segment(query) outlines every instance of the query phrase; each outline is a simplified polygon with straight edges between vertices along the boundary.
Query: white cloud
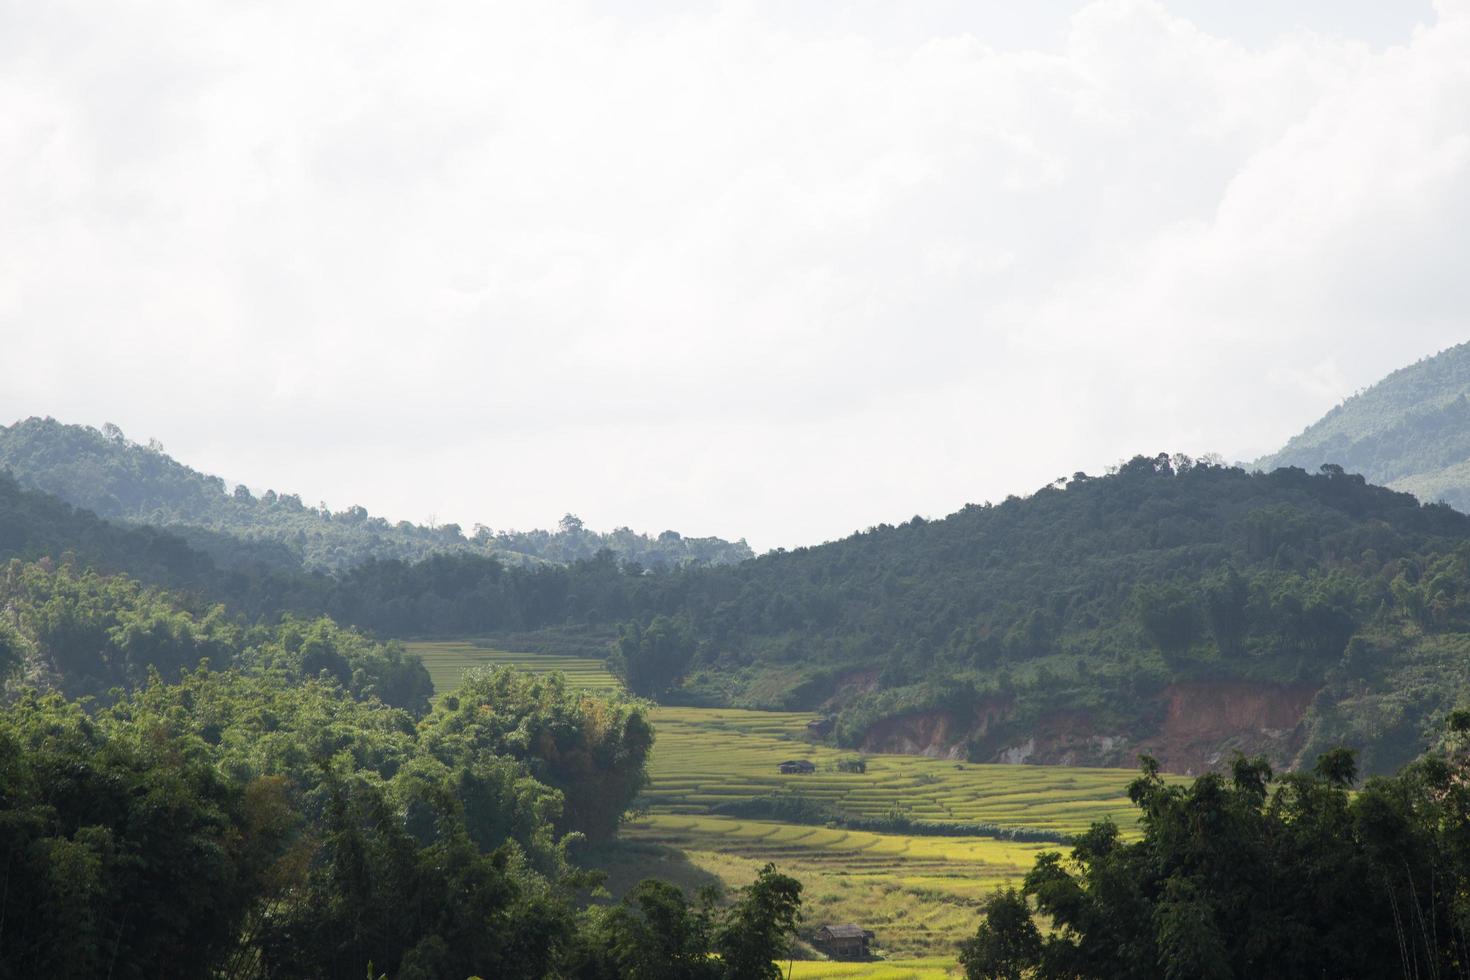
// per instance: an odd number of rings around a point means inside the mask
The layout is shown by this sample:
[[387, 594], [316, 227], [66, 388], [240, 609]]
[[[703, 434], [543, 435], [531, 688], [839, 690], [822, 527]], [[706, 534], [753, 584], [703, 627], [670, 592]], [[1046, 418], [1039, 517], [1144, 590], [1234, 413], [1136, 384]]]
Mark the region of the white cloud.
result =
[[759, 4], [649, 5], [634, 19], [575, 4], [289, 4], [9, 5], [0, 19], [0, 413], [117, 423], [225, 476], [403, 516], [529, 527], [574, 509], [594, 524], [749, 536], [759, 546], [800, 543], [1018, 491], [1140, 451], [1178, 450], [1247, 456], [1273, 448], [1344, 394], [1405, 362], [1464, 338], [1470, 201], [1470, 14], [1448, 3], [1393, 39], [1356, 40], [1285, 21], [1236, 33], [1160, 3], [1098, 0], [1061, 19], [1051, 7], [1020, 18], [1012, 5], [921, 5], [899, 23], [887, 8], [855, 3], [822, 17]]

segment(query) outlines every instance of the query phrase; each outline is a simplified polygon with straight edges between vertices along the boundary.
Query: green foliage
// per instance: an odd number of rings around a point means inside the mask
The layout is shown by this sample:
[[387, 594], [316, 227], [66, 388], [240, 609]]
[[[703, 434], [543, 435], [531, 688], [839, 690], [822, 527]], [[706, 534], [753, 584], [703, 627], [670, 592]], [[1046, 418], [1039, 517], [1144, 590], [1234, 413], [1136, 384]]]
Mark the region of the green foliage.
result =
[[[1028, 497], [964, 509], [942, 520], [876, 527], [841, 541], [720, 567], [645, 568], [604, 549], [562, 565], [509, 565], [468, 546], [419, 561], [344, 559], [334, 574], [309, 574], [262, 554], [213, 561], [168, 534], [118, 529], [0, 479], [0, 553], [34, 557], [73, 548], [76, 567], [129, 568], [145, 583], [189, 590], [196, 627], [216, 601], [232, 616], [311, 623], [323, 616], [383, 636], [502, 635], [579, 628], [604, 636], [626, 623], [612, 660], [635, 691], [670, 702], [797, 708], [836, 705], [838, 743], [859, 746], [877, 724], [912, 713], [947, 714], [945, 730], [983, 760], [1025, 741], [1047, 718], [1085, 718], [1094, 731], [1138, 741], [1156, 734], [1163, 688], [1178, 681], [1238, 679], [1267, 685], [1323, 688], [1307, 719], [1308, 743], [1319, 748], [1347, 740], [1361, 750], [1366, 771], [1384, 771], [1416, 752], [1430, 722], [1460, 697], [1466, 683], [1450, 649], [1470, 644], [1470, 517], [1368, 484], [1333, 467], [1312, 475], [1292, 468], [1260, 475], [1174, 456], [1138, 457], [1104, 478], [1080, 475]], [[198, 661], [211, 637], [161, 621], [141, 625], [127, 649], [70, 644], [81, 661], [58, 666], [66, 690], [102, 694], [113, 684], [137, 684], [148, 663], [170, 672]], [[362, 674], [342, 671], [328, 641], [310, 662], [353, 690], [421, 711], [426, 688], [415, 666], [389, 647]], [[74, 434], [76, 459], [127, 459], [128, 479], [153, 480], [173, 463], [153, 450], [118, 445], [116, 434]], [[24, 423], [7, 431], [42, 463], [52, 459], [46, 425]], [[228, 507], [298, 507], [216, 489]], [[21, 630], [26, 663], [56, 664], [31, 648]], [[98, 626], [86, 616], [53, 628], [78, 631]], [[590, 534], [573, 519], [556, 534]], [[366, 515], [344, 516], [343, 527], [361, 528]]]
[[1236, 759], [1231, 777], [1208, 773], [1187, 786], [1166, 784], [1149, 758], [1129, 792], [1142, 814], [1143, 839], [1125, 843], [1114, 826], [1101, 822], [1079, 840], [1066, 862], [1056, 852], [1040, 856], [1023, 887], [1055, 931], [1040, 940], [1023, 898], [1011, 895], [993, 901], [974, 939], [965, 946], [964, 961], [971, 977], [1112, 978], [1174, 977], [1451, 976], [1466, 972], [1470, 922], [1464, 902], [1470, 876], [1470, 758], [1459, 752], [1427, 756], [1393, 777], [1374, 778], [1355, 796], [1348, 792], [1355, 769], [1350, 752], [1324, 755], [1315, 771], [1274, 778], [1264, 760]]
[[715, 917], [713, 892], [702, 895], [699, 906], [691, 906], [682, 890], [662, 881], [646, 880], [635, 886], [616, 906], [591, 911], [580, 945], [567, 956], [565, 975], [574, 980], [599, 980], [624, 976], [638, 980], [718, 980], [727, 975], [722, 962], [709, 956]]
[[245, 626], [219, 605], [193, 610], [177, 594], [145, 587], [131, 579], [47, 562], [27, 564], [12, 559], [0, 573], [0, 605], [8, 610], [9, 622], [0, 628], [0, 659], [21, 657], [29, 682], [58, 688], [71, 696], [106, 696], [112, 688], [137, 689], [154, 672], [170, 680], [204, 662], [299, 678], [322, 677], [359, 698], [374, 697], [419, 716], [426, 712], [433, 685], [421, 662], [396, 643], [380, 644], [324, 618], [301, 620], [287, 615], [275, 626]]
[[639, 708], [617, 696], [597, 696], [569, 689], [562, 674], [535, 675], [504, 668], [470, 670], [459, 687], [441, 699], [423, 725], [423, 742], [431, 753], [447, 766], [468, 766], [487, 753], [521, 761], [538, 780], [562, 792], [565, 803], [559, 826], [597, 841], [609, 838], [647, 781], [646, 760], [653, 741], [653, 731]]
[[735, 903], [715, 929], [713, 946], [721, 956], [726, 977], [730, 980], [778, 980], [783, 975], [773, 960], [784, 957], [795, 935], [801, 916], [800, 912], [802, 885], [796, 879], [780, 873], [769, 862], [760, 871], [755, 881], [741, 891]]
[[652, 735], [635, 710], [566, 690], [556, 676], [529, 684], [505, 670], [450, 695], [465, 712], [436, 714], [417, 727], [408, 714], [373, 699], [353, 699], [331, 676], [300, 678], [285, 670], [212, 672], [203, 668], [185, 673], [177, 684], [152, 683], [91, 716], [58, 695], [25, 694], [0, 717], [0, 866], [7, 868], [0, 896], [0, 977], [229, 975], [355, 977], [370, 960], [397, 977], [543, 977], [577, 940], [570, 889], [586, 882], [568, 863], [567, 848], [578, 836], [560, 827], [564, 800], [598, 800], [599, 811], [578, 816], [611, 824], [643, 779], [641, 762]]
[[1224, 568], [1203, 580], [1201, 589], [1205, 620], [1220, 652], [1228, 656], [1237, 656], [1243, 652], [1243, 644], [1250, 627], [1248, 612], [1250, 596], [1250, 582], [1228, 563]]
[[[983, 760], [1027, 739], [1048, 717], [1086, 717], [1093, 731], [1140, 740], [1156, 734], [1161, 689], [1176, 681], [1238, 679], [1275, 686], [1332, 685], [1354, 637], [1395, 636], [1379, 666], [1418, 664], [1413, 686], [1426, 696], [1409, 704], [1405, 724], [1424, 721], [1443, 706], [1427, 692], [1459, 690], [1463, 681], [1446, 656], [1431, 677], [1421, 655], [1429, 638], [1470, 633], [1470, 574], [1464, 554], [1470, 541], [1470, 518], [1330, 469], [1314, 475], [1291, 469], [1267, 474], [1161, 456], [1136, 458], [1106, 478], [1077, 477], [1023, 499], [966, 508], [942, 520], [881, 527], [817, 547], [773, 553], [734, 567], [628, 578], [569, 567], [569, 590], [587, 607], [598, 588], [606, 589], [601, 607], [630, 609], [639, 623], [680, 615], [692, 629], [697, 650], [684, 687], [661, 695], [672, 702], [694, 692], [708, 701], [790, 709], [836, 703], [838, 744], [860, 746], [884, 719], [943, 716], [949, 733], [983, 730], [971, 757]], [[1376, 674], [1336, 711], [1316, 710], [1308, 721], [1314, 742], [1348, 739], [1368, 751], [1379, 737], [1359, 707], [1365, 694], [1390, 695]], [[1365, 753], [1370, 770], [1394, 759], [1398, 750]]]
[[724, 909], [716, 909], [717, 893], [705, 889], [694, 906], [678, 887], [650, 879], [637, 884], [616, 906], [588, 911], [586, 926], [561, 963], [557, 975], [576, 980], [776, 980], [783, 975], [772, 961], [786, 953], [800, 919], [801, 884], [767, 863], [752, 884], [740, 890], [733, 904]]
[[984, 921], [976, 936], [962, 944], [959, 958], [968, 980], [1021, 980], [1030, 966], [1039, 960], [1042, 947], [1042, 938], [1032, 919], [1025, 897], [1012, 887], [995, 892], [982, 906]]
[[252, 825], [244, 792], [221, 778], [207, 757], [185, 741], [142, 730], [119, 731], [97, 723], [58, 696], [29, 695], [0, 713], [0, 932], [0, 978], [52, 976], [201, 977], [231, 949], [251, 904], [264, 857], [274, 848], [272, 827]]
[[645, 628], [634, 622], [621, 627], [616, 647], [616, 662], [629, 689], [639, 695], [656, 698], [676, 686], [688, 670], [695, 653], [695, 640], [691, 629], [684, 619], [658, 615]]
[[1176, 584], [1142, 584], [1134, 589], [1133, 601], [1140, 626], [1150, 641], [1165, 654], [1178, 654], [1187, 649], [1193, 641], [1198, 621], [1198, 608], [1194, 596]]

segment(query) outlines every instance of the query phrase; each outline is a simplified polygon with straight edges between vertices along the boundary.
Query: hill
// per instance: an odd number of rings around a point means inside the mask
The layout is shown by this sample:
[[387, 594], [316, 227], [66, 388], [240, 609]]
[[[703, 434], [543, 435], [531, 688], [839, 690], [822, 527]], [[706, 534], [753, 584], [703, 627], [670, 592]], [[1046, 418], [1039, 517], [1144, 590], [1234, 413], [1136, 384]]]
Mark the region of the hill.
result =
[[1366, 477], [1370, 482], [1409, 492], [1426, 501], [1443, 501], [1460, 510], [1470, 512], [1470, 342], [1456, 346], [1394, 372], [1371, 387], [1347, 399], [1286, 444], [1284, 448], [1254, 464], [1263, 471], [1293, 465], [1312, 470], [1327, 462]]
[[[1470, 518], [1332, 469], [1314, 476], [1293, 468], [1262, 474], [1162, 457], [1137, 459], [1105, 478], [1085, 476], [995, 505], [970, 506], [942, 520], [875, 528], [842, 541], [685, 576], [654, 604], [689, 627], [694, 649], [675, 699], [834, 711], [839, 741], [858, 746], [1015, 761], [1127, 764], [1143, 749], [1177, 770], [1197, 771], [1227, 759], [1230, 751], [1265, 752], [1285, 766], [1341, 741], [1362, 748], [1369, 768], [1392, 769], [1416, 754], [1448, 710], [1470, 693]], [[634, 637], [623, 641], [625, 656], [648, 659], [651, 644]]]
[[610, 660], [635, 692], [671, 703], [814, 711], [835, 715], [835, 739], [846, 746], [994, 761], [1128, 765], [1145, 750], [1175, 771], [1199, 771], [1228, 761], [1231, 751], [1263, 752], [1287, 767], [1341, 742], [1361, 749], [1367, 769], [1388, 772], [1420, 752], [1449, 710], [1470, 696], [1470, 517], [1329, 467], [1316, 474], [1289, 467], [1266, 474], [1161, 455], [1137, 458], [1105, 477], [1077, 474], [1028, 497], [966, 507], [943, 519], [871, 528], [841, 541], [765, 555], [737, 566], [648, 572], [603, 559], [537, 569], [509, 568], [476, 556], [439, 556], [415, 565], [370, 562], [351, 571], [334, 588], [328, 610], [335, 618], [391, 636], [513, 634], [514, 643], [553, 650], [570, 624], [621, 631]]
[[836, 715], [835, 739], [848, 746], [995, 761], [1128, 765], [1139, 751], [1150, 751], [1175, 771], [1197, 771], [1227, 761], [1231, 751], [1266, 752], [1277, 765], [1291, 765], [1341, 741], [1361, 748], [1368, 769], [1390, 770], [1416, 754], [1447, 712], [1470, 692], [1470, 517], [1330, 468], [1314, 475], [1295, 468], [1264, 474], [1163, 456], [1138, 458], [1105, 477], [1077, 476], [1027, 497], [965, 508], [941, 520], [880, 526], [822, 546], [769, 554], [733, 567], [632, 574], [604, 561], [531, 571], [442, 558], [414, 567], [365, 566], [348, 577], [333, 615], [388, 635], [442, 634], [459, 625], [481, 634], [583, 623], [624, 623], [612, 660], [634, 691], [669, 702], [817, 711]]
[[1296, 765], [1339, 742], [1361, 749], [1368, 771], [1391, 771], [1432, 741], [1446, 712], [1470, 699], [1470, 518], [1444, 505], [1429, 505], [1331, 466], [1314, 475], [1289, 467], [1268, 474], [1160, 455], [1138, 458], [1103, 477], [1078, 474], [1026, 497], [967, 507], [943, 519], [874, 527], [843, 540], [718, 567], [647, 568], [605, 552], [565, 564], [512, 565], [466, 550], [412, 561], [371, 559], [331, 574], [272, 569], [260, 562], [221, 568], [167, 532], [106, 526], [94, 517], [4, 483], [17, 514], [55, 518], [57, 527], [27, 530], [31, 544], [4, 552], [30, 558], [74, 549], [80, 558], [222, 602], [248, 616], [325, 615], [382, 637], [498, 636], [505, 649], [593, 649], [612, 640], [609, 662], [635, 692], [667, 703], [813, 711], [835, 716], [834, 740], [849, 747], [995, 761], [1127, 766], [1148, 751], [1172, 771], [1195, 772], [1225, 763], [1233, 751], [1266, 753], [1279, 767]]
[[168, 528], [227, 567], [247, 561], [282, 568], [335, 571], [349, 568], [369, 559], [419, 560], [434, 554], [463, 553], [495, 556], [510, 564], [576, 561], [608, 548], [622, 560], [649, 566], [735, 563], [753, 555], [747, 544], [714, 538], [687, 538], [672, 530], [653, 537], [622, 528], [606, 533], [594, 532], [569, 514], [555, 531], [495, 531], [479, 526], [469, 536], [456, 524], [429, 527], [404, 521], [391, 523], [356, 505], [337, 512], [305, 504], [298, 495], [268, 490], [257, 496], [242, 484], [229, 489], [221, 477], [201, 473], [171, 458], [156, 441], [144, 446], [127, 439], [118, 427], [107, 425], [101, 430], [34, 417], [0, 429], [0, 470], [8, 469], [23, 487], [48, 493], [107, 519]]
[[84, 566], [114, 572], [126, 570], [151, 583], [192, 587], [216, 573], [212, 560], [176, 535], [150, 527], [118, 526], [45, 493], [23, 490], [12, 476], [0, 471], [0, 560], [56, 559], [71, 553]]

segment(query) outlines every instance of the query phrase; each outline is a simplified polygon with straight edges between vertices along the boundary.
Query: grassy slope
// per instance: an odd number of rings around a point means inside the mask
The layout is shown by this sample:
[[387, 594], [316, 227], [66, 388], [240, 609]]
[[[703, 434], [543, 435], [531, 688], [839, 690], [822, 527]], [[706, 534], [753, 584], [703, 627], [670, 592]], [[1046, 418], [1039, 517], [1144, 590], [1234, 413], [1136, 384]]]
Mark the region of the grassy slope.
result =
[[[940, 957], [913, 963], [890, 961], [871, 966], [806, 966], [795, 976], [917, 978], [946, 975], [956, 943], [974, 931], [979, 903], [997, 886], [1017, 882], [1041, 852], [1058, 846], [974, 837], [913, 836], [734, 818], [712, 813], [719, 804], [792, 789], [859, 814], [881, 816], [897, 808], [917, 819], [976, 822], [1077, 832], [1106, 815], [1131, 828], [1135, 815], [1123, 792], [1133, 773], [1121, 770], [977, 765], [913, 756], [869, 755], [866, 774], [840, 773], [829, 768], [836, 759], [852, 755], [803, 740], [806, 713], [660, 707], [651, 712], [657, 734], [644, 813], [627, 826], [621, 842], [590, 857], [609, 873], [609, 887], [616, 895], [644, 876], [659, 876], [691, 890], [712, 883], [727, 888], [747, 881], [770, 860], [804, 881], [807, 931], [827, 922], [859, 921], [874, 930], [889, 957]], [[437, 684], [452, 683], [467, 666], [512, 665], [535, 670], [563, 670], [579, 682], [601, 688], [613, 680], [600, 662], [575, 657], [506, 652], [467, 641], [411, 643], [410, 650], [424, 655]], [[785, 758], [812, 758], [819, 770], [808, 776], [779, 776], [774, 765]]]

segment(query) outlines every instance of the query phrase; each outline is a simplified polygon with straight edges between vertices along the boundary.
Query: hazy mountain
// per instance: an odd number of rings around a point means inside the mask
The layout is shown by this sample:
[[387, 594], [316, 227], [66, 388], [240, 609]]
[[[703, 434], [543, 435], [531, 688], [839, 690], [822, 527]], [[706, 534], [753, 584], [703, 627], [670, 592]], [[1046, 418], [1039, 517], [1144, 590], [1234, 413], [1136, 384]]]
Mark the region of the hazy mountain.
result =
[[1292, 464], [1313, 472], [1323, 464], [1336, 464], [1373, 482], [1415, 494], [1424, 501], [1443, 501], [1463, 511], [1470, 511], [1470, 374], [1470, 343], [1465, 343], [1398, 370], [1362, 392], [1353, 395], [1287, 443], [1283, 449], [1256, 462], [1263, 471]]
[[57, 559], [72, 555], [80, 565], [108, 572], [124, 571], [154, 584], [169, 584], [189, 588], [210, 578], [216, 571], [209, 557], [189, 546], [180, 536], [151, 527], [127, 527], [113, 524], [48, 494], [24, 489], [10, 476], [0, 471], [0, 563], [10, 560]]
[[462, 552], [494, 556], [511, 564], [546, 561], [562, 563], [591, 557], [604, 548], [613, 551], [620, 559], [649, 567], [733, 563], [753, 556], [744, 540], [731, 543], [718, 538], [688, 538], [670, 530], [654, 537], [622, 528], [606, 533], [591, 531], [569, 514], [555, 531], [496, 532], [478, 526], [469, 536], [455, 523], [432, 527], [401, 521], [393, 524], [355, 505], [336, 512], [304, 503], [298, 495], [269, 490], [257, 496], [244, 486], [228, 487], [222, 478], [202, 473], [170, 457], [156, 441], [144, 446], [127, 439], [116, 426], [90, 427], [64, 424], [49, 418], [30, 418], [0, 429], [0, 469], [8, 469], [22, 486], [45, 492], [109, 519], [170, 528], [225, 565], [240, 564], [242, 546], [252, 562], [330, 570], [350, 568], [372, 558], [414, 561], [436, 554]]

